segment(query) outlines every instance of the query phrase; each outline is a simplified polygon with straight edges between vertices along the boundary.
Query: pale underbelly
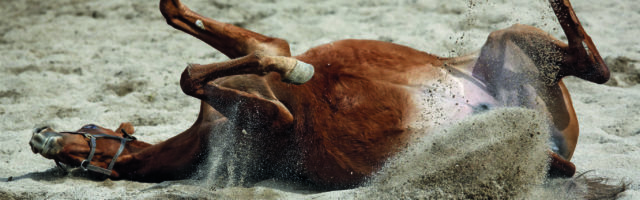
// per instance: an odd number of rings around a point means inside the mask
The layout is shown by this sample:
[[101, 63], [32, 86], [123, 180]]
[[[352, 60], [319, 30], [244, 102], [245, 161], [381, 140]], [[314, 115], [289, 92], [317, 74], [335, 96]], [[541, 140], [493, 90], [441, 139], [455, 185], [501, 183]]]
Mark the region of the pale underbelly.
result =
[[408, 125], [408, 130], [427, 133], [431, 130], [437, 129], [440, 127], [449, 125], [471, 115], [490, 109], [499, 105], [494, 97], [493, 97], [484, 89], [484, 85], [471, 77], [460, 77], [443, 71], [442, 75], [434, 79], [424, 81], [408, 88], [411, 95], [414, 107], [410, 117], [410, 122]]
[[[410, 119], [407, 128], [411, 135], [416, 137], [436, 131], [448, 126], [474, 114], [499, 107], [520, 107], [532, 109], [540, 111], [551, 117], [543, 100], [538, 96], [530, 88], [525, 85], [514, 87], [521, 87], [521, 89], [512, 91], [514, 93], [505, 93], [497, 98], [489, 94], [483, 83], [471, 76], [458, 72], [452, 72], [443, 69], [436, 78], [428, 79], [407, 88], [411, 95], [414, 107], [410, 114]], [[550, 149], [555, 152], [563, 155], [563, 149], [566, 146], [563, 138], [562, 132], [550, 124], [549, 129], [551, 134], [550, 143]], [[514, 98], [505, 98], [505, 96]]]

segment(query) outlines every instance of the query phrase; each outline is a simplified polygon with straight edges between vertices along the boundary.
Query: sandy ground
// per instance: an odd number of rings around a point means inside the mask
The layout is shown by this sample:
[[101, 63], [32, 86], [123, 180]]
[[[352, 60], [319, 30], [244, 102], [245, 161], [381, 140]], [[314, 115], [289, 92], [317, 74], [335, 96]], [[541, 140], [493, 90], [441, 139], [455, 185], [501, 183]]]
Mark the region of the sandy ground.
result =
[[[0, 197], [13, 198], [138, 198], [172, 197], [247, 198], [273, 199], [288, 198], [388, 198], [379, 191], [390, 191], [386, 195], [402, 194], [393, 184], [322, 193], [315, 193], [291, 184], [266, 181], [249, 188], [216, 188], [202, 184], [199, 179], [155, 184], [124, 181], [97, 181], [86, 179], [80, 171], [63, 176], [53, 162], [31, 152], [28, 143], [33, 128], [45, 124], [54, 126], [58, 130], [75, 130], [84, 124], [94, 123], [115, 129], [121, 122], [132, 122], [136, 127], [136, 134], [139, 139], [154, 143], [162, 141], [184, 130], [195, 120], [199, 104], [197, 100], [182, 94], [178, 85], [179, 77], [187, 62], [207, 63], [225, 60], [224, 56], [201, 42], [166, 25], [157, 8], [157, 2], [120, 0], [102, 1], [61, 0], [57, 1], [3, 0], [0, 9]], [[442, 56], [462, 55], [479, 49], [490, 32], [518, 23], [534, 25], [564, 40], [553, 14], [546, 1], [467, 1], [409, 0], [391, 2], [382, 0], [281, 1], [277, 0], [245, 1], [207, 1], [185, 0], [186, 4], [196, 11], [221, 21], [236, 24], [264, 34], [289, 40], [294, 54], [302, 53], [308, 48], [335, 40], [351, 38], [372, 39], [394, 42]], [[574, 78], [565, 78], [580, 122], [581, 134], [576, 151], [572, 160], [581, 172], [592, 170], [591, 175], [609, 177], [612, 182], [633, 181], [621, 198], [640, 200], [640, 124], [635, 120], [640, 120], [640, 43], [640, 5], [634, 0], [605, 1], [583, 0], [572, 2], [575, 10], [613, 72], [612, 80], [605, 85], [598, 85]], [[405, 173], [406, 169], [388, 168], [377, 181], [382, 182]], [[520, 186], [535, 183], [540, 176], [533, 175], [526, 181], [513, 179], [512, 183]], [[434, 160], [443, 166], [450, 161]], [[489, 121], [490, 117], [472, 120]], [[540, 146], [533, 141], [531, 148]], [[532, 161], [539, 158], [531, 154]], [[515, 163], [526, 166], [526, 162]]]

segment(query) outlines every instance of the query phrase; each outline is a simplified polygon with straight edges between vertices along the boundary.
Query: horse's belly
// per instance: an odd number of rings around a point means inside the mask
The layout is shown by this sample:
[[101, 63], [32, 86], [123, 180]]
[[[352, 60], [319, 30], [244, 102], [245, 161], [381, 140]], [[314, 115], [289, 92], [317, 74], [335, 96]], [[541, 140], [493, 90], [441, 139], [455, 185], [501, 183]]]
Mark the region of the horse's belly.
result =
[[436, 78], [422, 81], [409, 88], [412, 98], [414, 108], [412, 114], [411, 121], [408, 125], [409, 130], [413, 132], [426, 133], [442, 126], [446, 126], [473, 114], [489, 109], [497, 105], [496, 101], [487, 91], [483, 89], [484, 86], [479, 82], [469, 78], [462, 78], [451, 74], [443, 70], [442, 75]]

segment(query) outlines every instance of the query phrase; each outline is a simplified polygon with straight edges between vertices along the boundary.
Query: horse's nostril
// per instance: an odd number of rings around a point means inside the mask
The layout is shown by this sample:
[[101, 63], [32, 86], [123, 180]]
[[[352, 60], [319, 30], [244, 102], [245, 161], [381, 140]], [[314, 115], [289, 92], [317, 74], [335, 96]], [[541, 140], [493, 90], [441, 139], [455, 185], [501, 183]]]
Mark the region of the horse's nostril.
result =
[[33, 130], [35, 131], [30, 141], [29, 140], [29, 144], [31, 147], [33, 152], [36, 153], [40, 153], [43, 149], [42, 144], [44, 143], [45, 139], [42, 135], [43, 134], [37, 134], [40, 132], [37, 130]]
[[40, 149], [39, 149], [37, 144], [36, 143], [33, 138], [29, 141], [29, 144], [31, 148], [32, 152], [37, 154], [38, 153], [42, 150]]

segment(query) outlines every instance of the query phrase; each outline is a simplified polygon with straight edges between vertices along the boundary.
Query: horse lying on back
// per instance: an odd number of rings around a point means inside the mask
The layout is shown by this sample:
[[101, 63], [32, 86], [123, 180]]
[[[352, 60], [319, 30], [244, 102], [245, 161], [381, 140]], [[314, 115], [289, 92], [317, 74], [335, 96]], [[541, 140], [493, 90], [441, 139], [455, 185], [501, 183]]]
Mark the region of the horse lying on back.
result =
[[343, 40], [315, 47], [298, 56], [291, 56], [289, 46], [285, 40], [269, 37], [204, 17], [192, 11], [177, 0], [161, 0], [160, 9], [168, 24], [201, 40], [229, 57], [228, 61], [203, 65], [191, 64], [183, 72], [180, 83], [183, 92], [201, 100], [200, 113], [195, 123], [187, 130], [163, 142], [153, 145], [134, 139], [132, 125], [124, 122], [116, 131], [89, 124], [74, 132], [59, 132], [47, 127], [37, 129], [29, 143], [33, 151], [61, 165], [78, 167], [116, 179], [128, 179], [142, 181], [159, 181], [186, 178], [205, 160], [213, 139], [221, 132], [230, 132], [235, 141], [249, 146], [257, 154], [250, 162], [256, 173], [246, 179], [257, 180], [276, 177], [306, 180], [315, 184], [332, 188], [354, 187], [381, 168], [386, 160], [401, 150], [415, 138], [479, 112], [498, 107], [522, 107], [536, 110], [548, 116], [550, 137], [549, 155], [552, 159], [549, 173], [554, 176], [572, 177], [576, 169], [570, 161], [576, 146], [579, 131], [578, 124], [569, 93], [562, 81], [563, 77], [574, 76], [596, 83], [605, 83], [609, 77], [609, 72], [593, 43], [580, 24], [568, 0], [549, 0], [568, 40], [568, 45], [531, 26], [517, 25], [491, 33], [479, 54], [454, 58], [443, 58], [404, 46], [385, 42], [365, 40]]

